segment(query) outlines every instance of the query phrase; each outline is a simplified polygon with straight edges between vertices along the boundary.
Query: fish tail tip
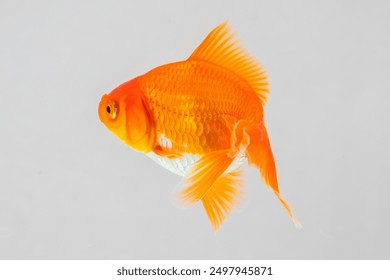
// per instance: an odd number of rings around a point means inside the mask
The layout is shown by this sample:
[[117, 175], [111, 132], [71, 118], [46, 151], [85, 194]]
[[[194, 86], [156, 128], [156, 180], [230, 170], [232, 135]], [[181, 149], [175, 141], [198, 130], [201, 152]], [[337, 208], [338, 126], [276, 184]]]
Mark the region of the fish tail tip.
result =
[[303, 227], [301, 223], [294, 217], [293, 216], [293, 221], [296, 229], [297, 229], [301, 230]]
[[194, 205], [185, 200], [183, 193], [183, 190], [175, 190], [171, 192], [170, 198], [171, 202], [176, 208], [181, 209], [187, 209]]

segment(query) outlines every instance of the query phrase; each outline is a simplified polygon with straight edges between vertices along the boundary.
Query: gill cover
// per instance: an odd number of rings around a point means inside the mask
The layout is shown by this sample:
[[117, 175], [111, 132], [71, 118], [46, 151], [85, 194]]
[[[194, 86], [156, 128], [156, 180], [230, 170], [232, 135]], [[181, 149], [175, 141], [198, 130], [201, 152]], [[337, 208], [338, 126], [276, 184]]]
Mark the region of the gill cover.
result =
[[129, 145], [136, 150], [144, 152], [149, 152], [153, 149], [156, 137], [154, 120], [150, 109], [147, 103], [145, 96], [139, 91], [135, 91], [130, 94], [124, 99], [124, 103], [126, 116], [126, 128], [127, 136], [125, 140], [127, 143]]

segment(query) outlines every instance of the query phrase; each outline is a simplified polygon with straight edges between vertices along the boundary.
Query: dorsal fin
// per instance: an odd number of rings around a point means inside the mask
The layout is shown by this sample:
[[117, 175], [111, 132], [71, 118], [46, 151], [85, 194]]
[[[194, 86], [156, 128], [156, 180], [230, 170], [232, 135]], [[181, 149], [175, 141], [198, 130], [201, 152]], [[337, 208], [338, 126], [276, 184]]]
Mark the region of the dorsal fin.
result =
[[201, 44], [198, 46], [188, 59], [189, 60], [206, 61], [229, 69], [244, 79], [258, 95], [264, 105], [266, 101], [268, 92], [268, 84], [266, 75], [263, 69], [259, 65], [240, 45], [238, 41], [227, 25], [227, 22], [224, 22], [211, 31]]

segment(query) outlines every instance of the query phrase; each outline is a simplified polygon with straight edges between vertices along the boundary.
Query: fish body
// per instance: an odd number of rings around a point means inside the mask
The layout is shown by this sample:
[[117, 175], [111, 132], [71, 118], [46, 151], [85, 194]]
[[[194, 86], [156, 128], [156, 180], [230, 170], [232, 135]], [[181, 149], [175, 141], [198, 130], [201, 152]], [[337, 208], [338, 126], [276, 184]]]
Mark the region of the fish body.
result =
[[272, 189], [296, 224], [299, 224], [286, 201], [281, 197], [278, 186], [275, 164], [264, 121], [263, 109], [268, 95], [268, 84], [264, 70], [239, 46], [225, 22], [214, 29], [187, 60], [172, 63], [160, 66], [119, 86], [109, 94], [103, 96], [99, 106], [99, 118], [117, 136], [134, 149], [144, 153], [169, 170], [184, 177], [183, 190], [177, 193], [179, 200], [186, 205], [192, 205], [201, 200], [212, 226], [216, 230], [237, 203], [242, 194], [241, 172], [239, 166], [246, 161], [259, 169], [266, 184]]
[[[159, 67], [140, 77], [140, 88], [144, 91], [155, 120], [157, 135], [157, 142], [164, 150], [171, 150], [184, 156], [173, 160], [153, 152], [147, 153], [149, 157], [176, 174], [184, 176], [193, 163], [202, 155], [211, 151], [230, 148], [230, 138], [235, 125], [238, 121], [243, 119], [257, 124], [262, 120], [263, 112], [260, 99], [256, 95], [244, 79], [238, 79], [235, 74], [219, 66], [200, 61], [183, 61]], [[235, 163], [243, 163], [242, 156]], [[215, 98], [216, 88], [220, 94]]]
[[230, 139], [234, 126], [239, 120], [244, 119], [254, 123], [260, 123], [263, 116], [263, 111], [260, 100], [250, 87], [245, 80], [238, 78], [235, 74], [219, 66], [200, 61], [185, 61], [163, 66], [153, 70], [140, 78], [141, 87], [149, 101], [149, 106], [155, 117], [157, 131], [171, 141], [174, 148], [178, 153], [199, 154], [204, 154], [210, 151], [229, 148], [230, 144]]

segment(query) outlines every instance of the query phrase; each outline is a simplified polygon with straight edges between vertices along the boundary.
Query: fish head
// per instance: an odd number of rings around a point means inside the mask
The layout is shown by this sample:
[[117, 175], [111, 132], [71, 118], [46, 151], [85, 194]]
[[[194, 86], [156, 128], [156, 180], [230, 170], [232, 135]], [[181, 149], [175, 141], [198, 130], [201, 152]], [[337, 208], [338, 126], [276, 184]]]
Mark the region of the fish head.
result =
[[119, 138], [134, 149], [143, 152], [149, 152], [153, 149], [156, 137], [155, 127], [155, 123], [148, 105], [143, 94], [134, 82], [130, 81], [118, 87], [108, 94], [103, 95], [99, 104], [98, 110], [98, 114], [101, 121], [107, 128]]
[[108, 94], [104, 94], [101, 99], [98, 109], [98, 114], [101, 121], [108, 129], [121, 139], [124, 140], [126, 136], [125, 120], [123, 115], [121, 111], [123, 110], [123, 105], [120, 100], [119, 100], [113, 96]]

